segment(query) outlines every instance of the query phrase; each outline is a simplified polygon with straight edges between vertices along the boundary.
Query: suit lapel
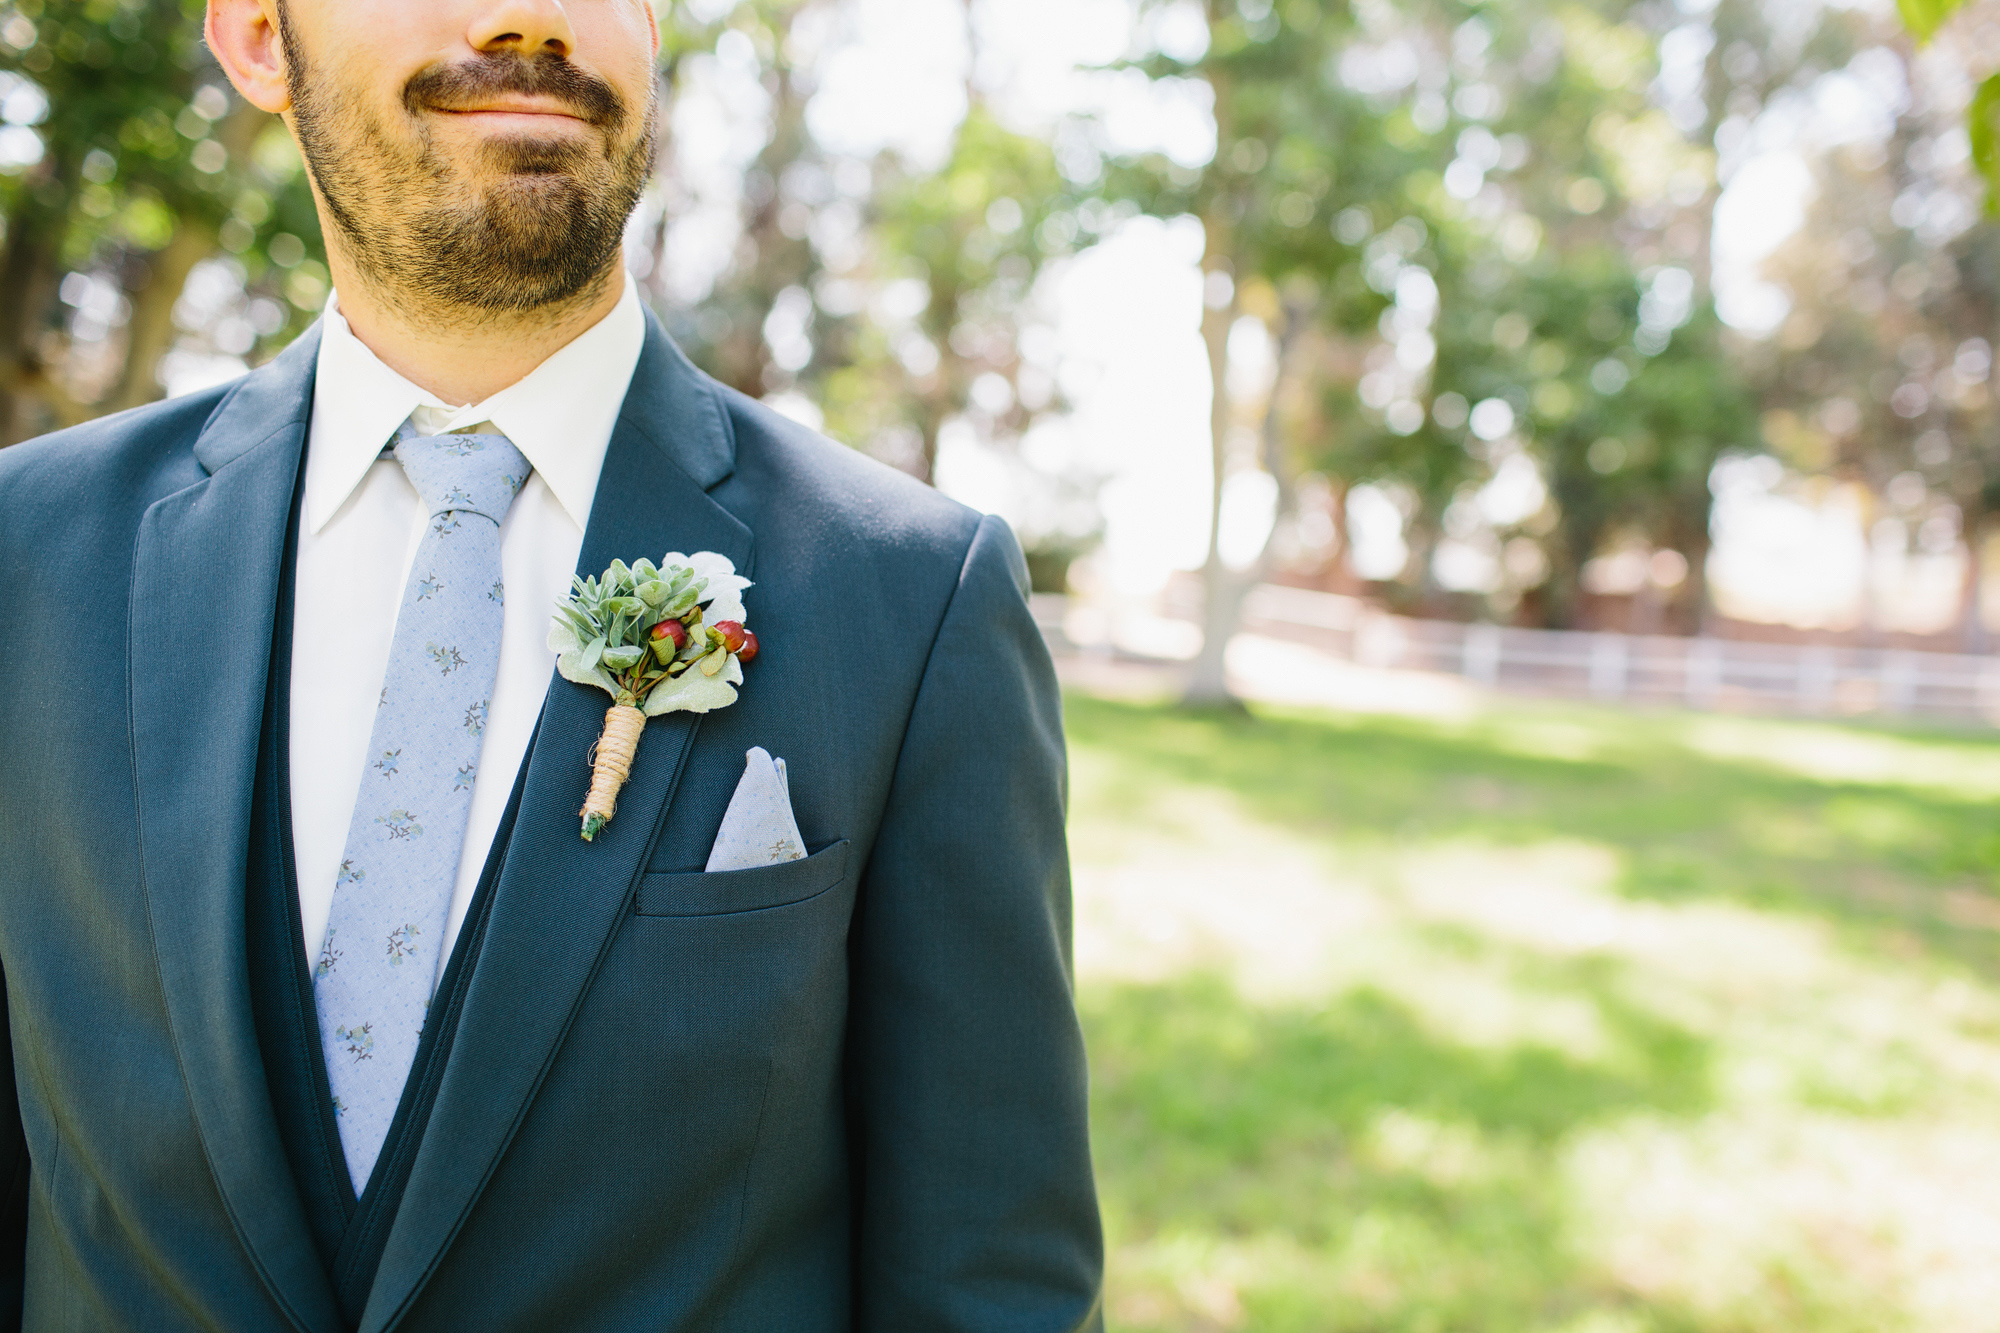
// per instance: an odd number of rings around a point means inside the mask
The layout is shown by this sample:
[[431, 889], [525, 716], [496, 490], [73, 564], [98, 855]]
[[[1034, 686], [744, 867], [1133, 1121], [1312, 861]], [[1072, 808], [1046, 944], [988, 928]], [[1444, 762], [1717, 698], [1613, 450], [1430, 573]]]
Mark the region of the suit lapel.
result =
[[[379, 1333], [401, 1318], [464, 1220], [523, 1117], [622, 918], [676, 786], [699, 719], [682, 713], [649, 722], [614, 821], [589, 844], [580, 839], [578, 814], [588, 781], [587, 752], [602, 726], [609, 696], [555, 677], [528, 767], [520, 808], [447, 1064], [360, 1326], [362, 1333]], [[750, 532], [704, 492], [731, 471], [734, 445], [713, 388], [683, 359], [649, 315], [647, 340], [605, 459], [579, 561], [579, 572], [599, 573], [614, 559], [657, 558], [667, 550], [722, 552], [747, 572], [752, 551]]]
[[245, 948], [245, 847], [287, 520], [302, 457], [319, 339], [316, 329], [228, 394], [207, 423], [193, 450], [209, 476], [151, 506], [140, 521], [129, 616], [132, 727], [145, 893], [168, 1016], [200, 1137], [228, 1212], [263, 1279], [295, 1327], [318, 1333], [338, 1328], [337, 1312], [294, 1188], [269, 1100], [252, 1019]]

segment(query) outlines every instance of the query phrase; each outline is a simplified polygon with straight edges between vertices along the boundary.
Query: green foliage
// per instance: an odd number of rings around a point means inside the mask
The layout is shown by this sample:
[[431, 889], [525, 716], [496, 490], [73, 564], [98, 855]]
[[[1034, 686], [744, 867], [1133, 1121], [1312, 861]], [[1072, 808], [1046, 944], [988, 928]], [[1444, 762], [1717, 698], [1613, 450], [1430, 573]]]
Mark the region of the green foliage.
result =
[[[1846, 482], [1873, 493], [1869, 518], [1884, 533], [1938, 541], [1941, 528], [1977, 550], [1990, 537], [2000, 511], [2000, 415], [1986, 383], [2000, 305], [2000, 228], [1968, 209], [1979, 186], [1959, 162], [1923, 164], [1920, 143], [1951, 140], [1957, 113], [1918, 108], [1905, 112], [1882, 148], [1830, 152], [1817, 163], [1817, 187], [1805, 225], [1765, 266], [1766, 274], [1791, 294], [1791, 313], [1770, 343], [1751, 347], [1742, 362], [1760, 397], [1763, 445], [1797, 472]], [[1985, 651], [1975, 561], [1958, 621], [1964, 651]], [[1976, 121], [1971, 139], [1976, 161], [1990, 157], [1989, 139]], [[1991, 91], [1975, 96], [1981, 121], [1990, 115]], [[1850, 49], [1868, 40], [1866, 28], [1843, 33]]]
[[2000, 74], [1993, 74], [1982, 80], [1976, 89], [1967, 111], [1967, 125], [1972, 159], [1981, 176], [1988, 184], [1986, 207], [1989, 217], [2000, 216], [2000, 143], [1996, 143], [1996, 133], [2000, 133], [2000, 126], [1996, 126], [1996, 117], [2000, 117]]
[[1897, 9], [1905, 24], [1920, 41], [1928, 41], [1949, 17], [1961, 7], [1965, 0], [1897, 0]]
[[[32, 127], [42, 145], [41, 160], [0, 181], [0, 207], [5, 209], [8, 301], [0, 304], [0, 442], [158, 396], [153, 365], [175, 336], [169, 313], [194, 265], [218, 253], [236, 258], [247, 284], [245, 303], [264, 297], [247, 350], [279, 348], [316, 315], [328, 288], [316, 217], [300, 164], [279, 124], [236, 99], [202, 43], [200, 0], [20, 0], [0, 8], [0, 90], [31, 87], [47, 100], [48, 115]], [[65, 338], [56, 286], [66, 270], [91, 275], [120, 291], [130, 312], [121, 335], [126, 354], [109, 375], [80, 376], [47, 359], [48, 337]]]
[[[771, 105], [768, 137], [745, 173], [740, 219], [742, 234], [737, 261], [720, 278], [696, 312], [669, 312], [674, 330], [698, 365], [729, 386], [756, 397], [788, 387], [804, 367], [779, 365], [765, 337], [764, 325], [782, 297], [808, 295], [821, 275], [821, 263], [804, 225], [813, 209], [833, 202], [832, 164], [813, 139], [805, 119], [811, 77], [795, 65], [792, 29], [817, 8], [813, 0], [741, 0], [721, 15], [704, 21], [691, 16], [684, 4], [674, 4], [663, 14], [663, 73], [671, 96], [684, 60], [712, 48], [728, 33], [747, 40], [758, 55]], [[670, 135], [674, 118], [670, 101], [662, 117]]]
[[[1494, 397], [1512, 404], [1551, 494], [1553, 509], [1529, 516], [1524, 529], [1542, 529], [1553, 568], [1539, 595], [1544, 620], [1560, 624], [1573, 620], [1582, 563], [1620, 537], [1684, 552], [1694, 562], [1706, 553], [1711, 471], [1725, 451], [1750, 449], [1758, 437], [1754, 405], [1724, 346], [1721, 327], [1709, 308], [1690, 309], [1677, 329], [1648, 324], [1640, 317], [1649, 285], [1619, 249], [1595, 247], [1517, 268], [1493, 300], [1446, 301], [1429, 417], [1419, 433], [1440, 432], [1435, 394], [1456, 391], [1468, 403]], [[1459, 430], [1442, 451], [1475, 449], [1480, 442]], [[1692, 287], [1693, 278], [1683, 269], [1672, 269], [1675, 279]]]
[[[1568, 624], [1586, 562], [1619, 546], [1680, 551], [1693, 575], [1666, 608], [1667, 625], [1683, 629], [1701, 618], [1709, 468], [1726, 451], [1772, 448], [1802, 472], [1833, 471], [1878, 485], [1912, 468], [1917, 441], [1950, 431], [1949, 458], [1933, 445], [1914, 464], [1976, 527], [2000, 491], [1985, 399], [1886, 371], [1923, 339], [1958, 344], [1991, 334], [1998, 267], [1981, 227], [1943, 256], [1888, 212], [1923, 192], [1858, 166], [1823, 190], [1813, 234], [1872, 236], [1880, 255], [1850, 283], [1785, 273], [1800, 313], [1776, 344], [1752, 345], [1719, 326], [1705, 288], [1717, 149], [1764, 105], [1882, 43], [1878, 19], [1841, 7], [1782, 32], [1757, 0], [1725, 0], [1685, 22], [1657, 6], [1314, 0], [1206, 4], [1206, 46], [1137, 52], [1123, 68], [1214, 100], [1216, 154], [1196, 165], [1155, 154], [1079, 158], [1092, 127], [1072, 123], [1051, 139], [1007, 126], [974, 79], [942, 165], [842, 160], [812, 136], [813, 56], [843, 0], [746, 0], [662, 9], [665, 161], [672, 170], [677, 80], [720, 40], [756, 54], [769, 100], [769, 131], [746, 176], [735, 261], [691, 309], [664, 309], [665, 282], [649, 284], [672, 329], [704, 367], [747, 394], [804, 396], [833, 433], [928, 478], [947, 422], [1003, 450], [1064, 406], [1036, 289], [1049, 266], [1141, 213], [1201, 221], [1214, 301], [1203, 326], [1220, 390], [1231, 332], [1259, 320], [1278, 356], [1270, 394], [1223, 406], [1216, 434], [1224, 470], [1256, 460], [1282, 478], [1319, 470], [1333, 491], [1381, 482], [1407, 507], [1413, 557], [1394, 598], [1435, 602], [1433, 553], [1510, 456], [1531, 459], [1552, 498], [1542, 511], [1480, 531], [1480, 541], [1529, 550], [1547, 578], [1521, 576], [1454, 609]], [[43, 161], [0, 179], [8, 248], [0, 320], [0, 440], [157, 395], [152, 365], [169, 346], [261, 359], [302, 328], [323, 303], [327, 278], [305, 175], [280, 125], [237, 103], [200, 44], [197, 0], [0, 0], [0, 82], [27, 80], [49, 96]], [[173, 302], [196, 263], [214, 257], [243, 282], [228, 343], [173, 325]], [[1028, 535], [1056, 563], [1095, 540], [1091, 476], [1038, 479], [1062, 519]], [[92, 344], [56, 295], [68, 272], [115, 289], [132, 311], [126, 325]], [[1713, 30], [1699, 90], [1668, 106], [1658, 49], [1668, 31]], [[1463, 413], [1489, 397], [1509, 404], [1516, 429], [1501, 441], [1475, 437]], [[1991, 171], [1993, 83], [1975, 101], [1973, 156]], [[1960, 279], [1912, 297], [1915, 270], [1950, 262]], [[1841, 399], [1857, 409], [1861, 425], [1842, 434], [1822, 420]], [[1913, 383], [1931, 396], [1918, 417], [1890, 401]], [[1935, 25], [1951, 6], [1923, 4], [1909, 21]], [[1879, 286], [1887, 306], [1845, 308]], [[1911, 111], [1898, 135], [1930, 135]]]
[[[200, 0], [89, 0], [85, 3], [16, 4], [15, 15], [34, 22], [36, 38], [30, 46], [0, 56], [0, 69], [13, 68], [38, 86], [49, 101], [49, 116], [37, 127], [47, 151], [34, 191], [48, 206], [72, 209], [73, 232], [66, 257], [80, 263], [106, 243], [158, 250], [178, 224], [206, 226], [231, 253], [249, 253], [283, 227], [316, 246], [317, 224], [294, 155], [262, 135], [276, 124], [237, 101], [202, 44]], [[297, 265], [281, 244], [281, 266]]]
[[[972, 411], [989, 437], [1017, 439], [1038, 415], [1060, 406], [1049, 390], [1035, 390], [1023, 376], [1022, 329], [1032, 317], [1031, 296], [1036, 278], [1049, 261], [1073, 250], [1081, 230], [1077, 210], [1082, 199], [1060, 174], [1048, 143], [1003, 127], [985, 106], [975, 101], [957, 132], [948, 158], [936, 171], [919, 171], [891, 157], [877, 163], [867, 273], [875, 282], [920, 282], [926, 296], [907, 333], [880, 326], [850, 331], [844, 364], [827, 369], [824, 387], [828, 427], [843, 438], [867, 440], [902, 431], [919, 440], [922, 474], [929, 476], [944, 420]], [[1008, 388], [1001, 401], [975, 402], [975, 383], [990, 375]]]
[[[1151, 212], [1194, 212], [1209, 234], [1205, 267], [1233, 276], [1235, 298], [1211, 320], [1262, 319], [1281, 354], [1281, 378], [1263, 409], [1270, 471], [1322, 470], [1343, 485], [1386, 483], [1410, 499], [1411, 599], [1431, 596], [1431, 546], [1508, 456], [1525, 451], [1549, 488], [1551, 504], [1496, 535], [1538, 547], [1549, 574], [1540, 587], [1503, 586], [1492, 608], [1565, 625], [1576, 615], [1582, 566], [1608, 545], [1626, 541], [1681, 551], [1698, 574], [1683, 593], [1682, 623], [1699, 616], [1713, 464], [1726, 450], [1756, 447], [1755, 404], [1714, 316], [1694, 248], [1713, 201], [1713, 154], [1653, 102], [1657, 33], [1640, 14], [1556, 4], [1469, 7], [1440, 0], [1408, 0], [1364, 15], [1332, 3], [1210, 9], [1208, 51], [1191, 62], [1155, 57], [1140, 64], [1155, 79], [1203, 79], [1214, 93], [1219, 140], [1215, 161], [1193, 170], [1159, 159], [1111, 162], [1104, 189]], [[1484, 441], [1468, 430], [1468, 407], [1488, 398], [1508, 403], [1516, 427], [1504, 440]], [[1415, 63], [1397, 79], [1369, 81], [1368, 62], [1385, 49]]]
[[[580, 656], [576, 669], [585, 674], [602, 669], [615, 681], [614, 695], [620, 703], [639, 707], [654, 687], [708, 658], [716, 668], [729, 655], [721, 632], [705, 624], [700, 601], [709, 584], [690, 566], [674, 564], [664, 569], [643, 558], [631, 566], [615, 559], [601, 579], [575, 577], [571, 596], [557, 606], [557, 617], [572, 630]], [[686, 630], [678, 645], [660, 629], [667, 620], [679, 623]]]
[[[1989, 216], [2000, 216], [2000, 155], [1995, 148], [1995, 114], [2000, 108], [2000, 74], [1992, 74], [1980, 82], [1968, 107], [1966, 125], [1972, 148], [1973, 161], [1986, 186], [1986, 205]], [[1930, 41], [1947, 20], [1963, 6], [1965, 0], [1897, 0], [1898, 12], [1904, 24], [1920, 44]]]
[[[1034, 283], [1047, 261], [1089, 238], [1076, 207], [1082, 200], [1061, 176], [1046, 141], [1005, 128], [983, 103], [976, 86], [941, 167], [917, 166], [888, 151], [867, 162], [839, 158], [816, 140], [806, 117], [814, 71], [795, 65], [795, 27], [822, 22], [829, 4], [812, 0], [743, 0], [719, 19], [696, 23], [676, 8], [668, 17], [671, 80], [682, 56], [711, 47], [727, 32], [748, 38], [760, 55], [771, 106], [768, 136], [746, 174], [737, 257], [696, 310], [666, 311], [671, 326], [701, 367], [748, 394], [799, 392], [816, 404], [830, 433], [929, 480], [942, 427], [953, 418], [972, 424], [989, 443], [1010, 446], [1040, 414], [1060, 408], [1049, 366], [1033, 364], [1020, 350]], [[775, 316], [791, 330], [774, 345], [766, 327]]]

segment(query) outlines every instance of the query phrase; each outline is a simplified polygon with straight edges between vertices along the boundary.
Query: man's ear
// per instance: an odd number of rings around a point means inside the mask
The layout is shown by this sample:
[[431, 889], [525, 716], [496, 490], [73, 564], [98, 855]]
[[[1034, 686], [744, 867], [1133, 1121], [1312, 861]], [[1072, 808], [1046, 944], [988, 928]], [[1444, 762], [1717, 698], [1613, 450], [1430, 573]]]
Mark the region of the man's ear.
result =
[[291, 102], [287, 80], [287, 70], [275, 0], [208, 0], [205, 23], [206, 41], [236, 90], [252, 105], [275, 114], [290, 110]]

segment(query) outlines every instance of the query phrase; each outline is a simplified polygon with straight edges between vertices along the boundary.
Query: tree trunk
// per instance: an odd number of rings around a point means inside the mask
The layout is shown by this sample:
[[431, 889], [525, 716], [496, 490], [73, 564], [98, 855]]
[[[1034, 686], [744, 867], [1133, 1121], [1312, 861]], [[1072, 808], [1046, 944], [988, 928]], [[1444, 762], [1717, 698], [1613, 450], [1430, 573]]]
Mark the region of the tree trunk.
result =
[[133, 311], [128, 326], [127, 354], [120, 380], [113, 393], [99, 406], [106, 414], [138, 406], [159, 398], [162, 389], [156, 373], [159, 361], [175, 340], [172, 312], [193, 267], [213, 252], [215, 237], [206, 227], [183, 218], [168, 244], [148, 258], [149, 277], [142, 289], [129, 293]]
[[943, 274], [931, 274], [930, 302], [921, 318], [921, 329], [937, 350], [938, 362], [925, 380], [919, 381], [915, 393], [921, 452], [913, 462], [913, 476], [934, 487], [942, 426], [964, 400], [968, 368], [966, 361], [951, 344], [951, 333], [958, 325], [966, 294], [956, 283], [945, 280]]
[[1571, 629], [1577, 627], [1582, 595], [1582, 567], [1589, 558], [1601, 536], [1601, 528], [1593, 523], [1586, 527], [1572, 524], [1567, 517], [1573, 510], [1562, 503], [1560, 495], [1557, 502], [1566, 517], [1543, 544], [1550, 569], [1542, 585], [1540, 628]]
[[1967, 553], [1967, 565], [1962, 585], [1959, 624], [1961, 652], [1979, 655], [1988, 652], [1989, 642], [1983, 615], [1983, 568], [1986, 540], [1990, 531], [1990, 521], [1987, 515], [1968, 512], [1965, 519], [1964, 536]]
[[1428, 502], [1420, 501], [1417, 510], [1404, 525], [1404, 539], [1407, 551], [1405, 564], [1396, 579], [1406, 591], [1400, 595], [1408, 599], [1402, 613], [1426, 617], [1430, 615], [1436, 589], [1434, 559], [1441, 532], [1440, 521]]
[[0, 261], [0, 290], [10, 298], [0, 305], [0, 447], [39, 433], [43, 426], [29, 408], [48, 383], [34, 343], [57, 291], [58, 258], [68, 221], [68, 207], [73, 194], [74, 168], [58, 160], [40, 182], [24, 182], [18, 207], [9, 221], [4, 261]]
[[1684, 608], [1685, 632], [1698, 636], [1712, 636], [1718, 616], [1706, 567], [1712, 547], [1712, 540], [1705, 525], [1701, 530], [1689, 533], [1679, 548], [1687, 561], [1687, 575], [1681, 591], [1680, 603]]
[[1351, 535], [1347, 506], [1352, 487], [1344, 477], [1329, 476], [1329, 516], [1332, 526], [1332, 555], [1328, 565], [1328, 590], [1342, 594], [1353, 594], [1360, 584], [1351, 563]]
[[[942, 426], [948, 411], [948, 405], [938, 400], [942, 397], [936, 390], [917, 395], [916, 409], [919, 449], [916, 458], [909, 460], [909, 470], [918, 480], [935, 487], [937, 458]], [[945, 367], [941, 357], [940, 366], [932, 375], [941, 382]]]
[[747, 180], [755, 183], [755, 193], [746, 191], [741, 236], [732, 271], [719, 283], [712, 296], [731, 315], [732, 329], [713, 349], [713, 373], [727, 385], [756, 399], [770, 391], [773, 365], [763, 329], [779, 294], [789, 286], [808, 286], [817, 268], [809, 240], [786, 236], [782, 223], [784, 203], [783, 184], [788, 168], [805, 156], [811, 141], [806, 121], [808, 90], [786, 54], [792, 25], [803, 6], [773, 8], [769, 18], [777, 52], [767, 77], [771, 101], [771, 136], [751, 165]]
[[1211, 507], [1211, 542], [1204, 573], [1203, 642], [1190, 678], [1186, 701], [1189, 706], [1230, 706], [1236, 702], [1226, 683], [1226, 648], [1238, 630], [1247, 593], [1268, 575], [1275, 537], [1291, 517], [1297, 495], [1285, 446], [1283, 407], [1300, 338], [1317, 311], [1318, 299], [1315, 292], [1288, 297], [1274, 355], [1275, 372], [1267, 399], [1261, 432], [1262, 464], [1277, 485], [1271, 526], [1257, 555], [1243, 572], [1228, 570], [1219, 554], [1219, 524], [1230, 405], [1226, 396], [1227, 338], [1236, 302], [1228, 312], [1208, 312], [1219, 316], [1219, 341], [1208, 318], [1204, 318], [1204, 338], [1209, 350], [1211, 375], [1216, 397], [1211, 416], [1214, 489]]
[[[163, 389], [157, 377], [158, 363], [176, 338], [171, 315], [193, 267], [216, 251], [216, 234], [207, 224], [182, 216], [168, 244], [147, 257], [148, 277], [141, 289], [126, 292], [133, 308], [128, 327], [126, 360], [115, 390], [93, 409], [106, 414], [142, 405], [160, 398]], [[247, 160], [259, 136], [274, 117], [248, 102], [238, 102], [215, 130], [216, 140], [224, 145], [232, 160]]]
[[[1227, 383], [1227, 339], [1238, 305], [1232, 287], [1232, 298], [1220, 309], [1205, 303], [1201, 325], [1212, 389], [1210, 541], [1202, 572], [1203, 596], [1203, 642], [1189, 675], [1185, 703], [1199, 708], [1237, 703], [1227, 685], [1225, 659], [1228, 641], [1233, 636], [1245, 588], [1222, 561], [1219, 539], [1232, 409]], [[1204, 220], [1208, 241], [1202, 267], [1205, 290], [1209, 275], [1220, 274], [1234, 279], [1227, 253], [1227, 228], [1218, 205]]]
[[[663, 183], [675, 181], [677, 101], [680, 90], [681, 58], [679, 54], [665, 54], [655, 75], [658, 101], [658, 123], [650, 178]], [[663, 196], [659, 216], [648, 239], [652, 262], [645, 276], [638, 284], [656, 312], [666, 308], [667, 237], [677, 216], [678, 192], [669, 188]]]

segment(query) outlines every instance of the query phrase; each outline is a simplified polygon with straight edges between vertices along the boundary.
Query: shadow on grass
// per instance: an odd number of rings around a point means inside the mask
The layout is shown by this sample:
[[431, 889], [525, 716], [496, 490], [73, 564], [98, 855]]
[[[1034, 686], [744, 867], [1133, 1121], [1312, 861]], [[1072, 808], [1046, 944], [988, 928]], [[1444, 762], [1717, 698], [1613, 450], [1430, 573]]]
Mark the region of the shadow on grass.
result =
[[1390, 995], [1353, 990], [1322, 1006], [1253, 1006], [1215, 976], [1087, 989], [1082, 1007], [1093, 1056], [1093, 1132], [1110, 1231], [1121, 1242], [1113, 1260], [1113, 1320], [1124, 1331], [1247, 1328], [1266, 1333], [1609, 1330], [1885, 1329], [1894, 1316], [1823, 1271], [1763, 1283], [1741, 1309], [1697, 1314], [1666, 1299], [1639, 1296], [1595, 1261], [1564, 1151], [1577, 1131], [1630, 1118], [1692, 1120], [1714, 1105], [1710, 1052], [1703, 1040], [1622, 1002], [1611, 970], [1572, 977], [1596, 1002], [1613, 1039], [1591, 1059], [1536, 1044], [1487, 1049], [1444, 1041]]
[[1259, 1007], [1239, 999], [1225, 980], [1203, 975], [1169, 984], [1119, 986], [1093, 994], [1089, 1014], [1102, 1056], [1096, 1070], [1117, 1092], [1104, 1106], [1110, 1114], [1141, 1113], [1175, 1144], [1239, 1162], [1252, 1160], [1275, 1140], [1330, 1131], [1345, 1136], [1357, 1133], [1391, 1107], [1530, 1146], [1548, 1144], [1580, 1126], [1640, 1111], [1679, 1117], [1701, 1114], [1713, 1105], [1707, 1044], [1703, 1039], [1622, 1000], [1606, 980], [1588, 989], [1610, 1040], [1595, 1059], [1533, 1042], [1485, 1048], [1442, 1040], [1397, 998], [1368, 987], [1347, 991], [1321, 1007]]
[[[1927, 950], [1991, 976], [2000, 973], [2000, 838], [1991, 801], [1908, 785], [1814, 779], [1697, 752], [1679, 739], [1685, 719], [1554, 711], [1462, 725], [1373, 716], [1201, 713], [1073, 695], [1067, 701], [1067, 727], [1074, 742], [1115, 752], [1120, 759], [1091, 797], [1112, 817], [1144, 818], [1158, 777], [1228, 790], [1258, 817], [1305, 835], [1381, 844], [1472, 837], [1504, 845], [1577, 838], [1622, 852], [1626, 895], [1670, 900], [1710, 897], [1828, 919], [1847, 931], [1850, 948], [1904, 955]], [[1993, 740], [1956, 738], [1955, 747], [1996, 748]]]

